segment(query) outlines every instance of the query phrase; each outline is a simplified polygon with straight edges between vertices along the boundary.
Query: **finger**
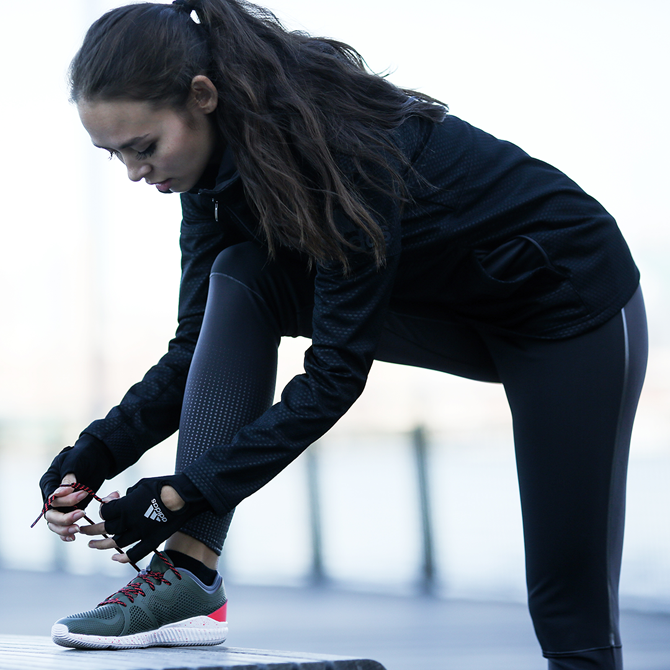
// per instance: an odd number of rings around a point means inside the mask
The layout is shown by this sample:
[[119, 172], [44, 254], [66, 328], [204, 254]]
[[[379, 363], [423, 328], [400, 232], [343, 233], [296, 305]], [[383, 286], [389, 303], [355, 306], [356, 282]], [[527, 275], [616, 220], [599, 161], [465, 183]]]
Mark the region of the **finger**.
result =
[[91, 525], [81, 525], [80, 532], [85, 535], [100, 535], [106, 533], [105, 525], [104, 522]]
[[61, 539], [66, 539], [67, 541], [71, 541], [75, 539], [75, 536], [80, 530], [79, 526], [75, 525], [66, 526], [62, 526], [51, 523], [47, 524], [48, 529], [61, 537]]
[[104, 498], [100, 506], [99, 510], [99, 514], [101, 518], [105, 519], [120, 503], [121, 496], [118, 491], [117, 491], [110, 494]]
[[108, 495], [103, 498], [102, 497], [101, 505], [110, 501], [118, 499], [122, 496], [120, 494], [118, 491], [114, 491]]
[[46, 521], [53, 525], [60, 526], [66, 526], [74, 524], [84, 517], [85, 513], [83, 510], [75, 510], [66, 513], [60, 512], [54, 509], [49, 509], [45, 515]]
[[71, 485], [76, 483], [77, 479], [73, 473], [67, 473], [63, 478], [60, 483], [59, 488], [58, 486], [57, 491], [61, 491], [64, 489], [72, 489]]
[[76, 522], [83, 516], [83, 514], [79, 514], [75, 511], [68, 514], [62, 514], [55, 512], [47, 516], [47, 526], [49, 530], [60, 535], [78, 533], [79, 531], [79, 527]]
[[156, 545], [146, 540], [141, 540], [126, 550], [126, 554], [128, 557], [129, 561], [136, 563], [153, 551], [156, 547]]
[[52, 507], [63, 507], [74, 506], [87, 497], [87, 493], [84, 491], [76, 491], [75, 493], [71, 487], [59, 487], [54, 493], [55, 498], [52, 503]]
[[87, 543], [90, 548], [102, 550], [113, 549], [118, 549], [116, 542], [111, 538], [105, 538], [98, 540], [91, 540]]
[[61, 512], [57, 509], [51, 509], [46, 512], [45, 516], [46, 520], [52, 523], [56, 523], [61, 526], [66, 525], [70, 523], [74, 523], [80, 519], [83, 518], [86, 513], [83, 509], [75, 509], [68, 512]]
[[112, 560], [117, 562], [124, 563], [130, 563], [130, 560], [126, 553], [116, 553], [112, 555]]

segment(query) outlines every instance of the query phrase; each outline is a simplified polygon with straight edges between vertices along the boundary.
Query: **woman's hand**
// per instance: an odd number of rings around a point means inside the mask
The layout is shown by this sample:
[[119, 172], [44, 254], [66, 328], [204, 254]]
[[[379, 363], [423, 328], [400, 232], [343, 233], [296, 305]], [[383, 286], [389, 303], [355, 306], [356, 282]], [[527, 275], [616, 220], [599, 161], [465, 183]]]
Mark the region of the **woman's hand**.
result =
[[[105, 480], [113, 475], [113, 459], [111, 454], [104, 444], [91, 436], [87, 436], [86, 439], [80, 438], [74, 447], [66, 447], [55, 457], [39, 483], [44, 502], [57, 490], [61, 498], [76, 502], [81, 509], [85, 508], [91, 499], [91, 495], [81, 494], [78, 499], [71, 496], [72, 491], [60, 491], [65, 484], [77, 482], [86, 486], [95, 493]], [[62, 517], [58, 517], [58, 526], [67, 525], [67, 521]], [[73, 507], [61, 499], [60, 507]], [[72, 540], [75, 534], [69, 533]], [[76, 511], [71, 509], [67, 512]]]
[[[122, 498], [117, 491], [104, 498], [100, 510], [100, 514], [104, 521], [95, 525], [82, 526], [79, 532], [86, 535], [114, 534], [114, 537], [89, 540], [89, 547], [102, 550], [118, 548], [141, 541], [129, 550], [130, 555], [117, 553], [112, 556], [112, 560], [123, 563], [138, 560], [157, 547], [166, 539], [180, 528], [193, 514], [186, 514], [186, 503], [173, 486], [167, 483], [170, 477], [145, 478], [128, 490], [127, 495]], [[193, 509], [194, 514], [200, 509]]]
[[[110, 549], [120, 549], [112, 537], [107, 537], [97, 540], [90, 540], [87, 545], [91, 548], [103, 550]], [[80, 531], [82, 535], [93, 536], [107, 534], [104, 521], [94, 524], [89, 524], [81, 527]], [[100, 507], [102, 510], [102, 505], [113, 500], [121, 499], [120, 493], [116, 491], [103, 498]], [[123, 563], [130, 562], [125, 553], [115, 553], [112, 557], [113, 560]]]
[[45, 517], [49, 530], [59, 535], [62, 541], [69, 542], [74, 541], [76, 533], [80, 532], [80, 527], [76, 524], [86, 513], [80, 509], [64, 512], [58, 511], [57, 507], [71, 508], [82, 502], [89, 495], [84, 491], [75, 491], [69, 484], [76, 483], [76, 478], [74, 474], [70, 473], [65, 475], [60, 485], [52, 494], [57, 497], [53, 502], [53, 507], [46, 512]]

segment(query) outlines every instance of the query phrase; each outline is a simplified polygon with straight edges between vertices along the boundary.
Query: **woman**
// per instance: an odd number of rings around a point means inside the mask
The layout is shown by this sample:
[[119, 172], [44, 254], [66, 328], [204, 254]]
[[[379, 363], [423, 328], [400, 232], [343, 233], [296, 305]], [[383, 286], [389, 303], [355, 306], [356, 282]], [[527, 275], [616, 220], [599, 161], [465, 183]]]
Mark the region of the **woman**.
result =
[[[225, 637], [225, 594], [215, 566], [235, 505], [269, 481], [340, 418], [362, 391], [373, 359], [404, 363], [505, 385], [513, 416], [523, 515], [530, 611], [550, 670], [622, 669], [617, 594], [622, 542], [626, 465], [632, 424], [646, 366], [646, 325], [637, 269], [614, 221], [601, 206], [558, 170], [448, 114], [443, 104], [365, 72], [359, 54], [343, 43], [286, 32], [268, 12], [237, 0], [178, 1], [171, 5], [147, 3], [114, 9], [92, 25], [71, 67], [71, 97], [94, 144], [121, 158], [132, 181], [144, 180], [162, 192], [182, 194], [182, 275], [177, 333], [167, 353], [108, 415], [86, 428], [74, 445], [57, 456], [41, 482], [49, 528], [69, 542], [76, 533], [115, 535], [89, 543], [100, 550], [140, 542], [114, 559], [137, 561], [167, 539], [165, 557], [95, 610], [63, 619], [54, 626], [54, 639], [65, 646], [106, 647], [217, 643]], [[78, 526], [90, 494], [179, 427], [176, 475], [142, 480], [124, 496], [103, 498], [102, 524]], [[272, 405], [279, 338], [299, 335], [312, 338], [303, 373], [286, 385], [279, 403]]]

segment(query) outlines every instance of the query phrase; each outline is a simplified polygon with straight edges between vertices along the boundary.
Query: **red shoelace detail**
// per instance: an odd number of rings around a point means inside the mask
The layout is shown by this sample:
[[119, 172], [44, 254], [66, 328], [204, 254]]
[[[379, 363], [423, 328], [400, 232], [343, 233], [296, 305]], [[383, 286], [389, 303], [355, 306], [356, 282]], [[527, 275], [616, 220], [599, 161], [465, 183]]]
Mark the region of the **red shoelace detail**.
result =
[[[80, 483], [74, 483], [66, 485], [72, 488], [76, 491], [84, 491], [93, 497], [98, 502], [102, 503], [102, 499], [96, 495], [94, 491], [88, 487]], [[45, 502], [41, 512], [35, 521], [31, 524], [31, 528], [34, 527], [46, 512], [53, 508], [53, 503], [56, 499], [56, 495], [51, 495]], [[85, 516], [84, 517], [91, 525], [93, 522]]]
[[[74, 489], [74, 491], [84, 491], [102, 504], [102, 499], [96, 495], [94, 491], [85, 485], [77, 482], [71, 484], [65, 485]], [[31, 525], [32, 529], [46, 513], [48, 511], [54, 507], [53, 503], [56, 499], [56, 495], [52, 495], [45, 502], [41, 512], [35, 521]], [[180, 580], [181, 577], [174, 567], [160, 552], [154, 549], [154, 553], [161, 558], [178, 577]], [[139, 573], [143, 572], [134, 562], [129, 561], [133, 568]], [[90, 525], [96, 525], [91, 519], [84, 515], [82, 518], [87, 521]], [[116, 549], [117, 553], [126, 554], [123, 550], [118, 547]], [[152, 575], [159, 575], [162, 573], [158, 573], [143, 571], [147, 574]], [[109, 535], [102, 533], [103, 537], [109, 539]]]
[[[118, 604], [126, 607], [127, 604], [115, 596], [119, 594], [125, 595], [132, 604], [134, 601], [134, 597], [147, 595], [143, 590], [143, 583], [138, 580], [141, 580], [148, 585], [153, 592], [158, 584], [164, 584], [171, 585], [171, 582], [164, 578], [164, 573], [147, 570], [142, 570], [127, 586], [121, 589], [111, 596], [101, 602], [98, 606], [109, 604]], [[176, 577], [180, 580], [183, 578], [175, 567], [164, 555], [159, 552], [155, 551], [156, 555], [160, 557], [170, 570], [172, 570]]]

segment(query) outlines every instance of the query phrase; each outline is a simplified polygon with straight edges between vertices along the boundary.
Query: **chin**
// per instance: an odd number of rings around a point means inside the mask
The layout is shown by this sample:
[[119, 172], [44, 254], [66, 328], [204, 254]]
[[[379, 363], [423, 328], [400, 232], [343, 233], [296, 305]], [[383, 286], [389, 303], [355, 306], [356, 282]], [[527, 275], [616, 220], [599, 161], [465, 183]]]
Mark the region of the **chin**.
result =
[[189, 185], [187, 184], [185, 188], [182, 184], [178, 184], [180, 185], [171, 186], [169, 192], [174, 193], [184, 193], [188, 191], [192, 188], [193, 188], [193, 185]]

